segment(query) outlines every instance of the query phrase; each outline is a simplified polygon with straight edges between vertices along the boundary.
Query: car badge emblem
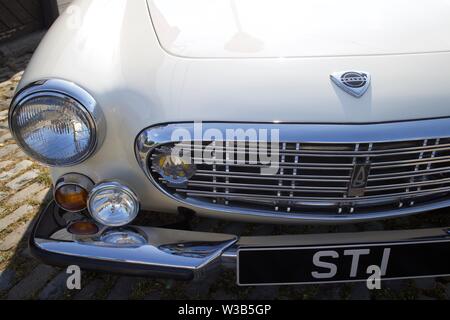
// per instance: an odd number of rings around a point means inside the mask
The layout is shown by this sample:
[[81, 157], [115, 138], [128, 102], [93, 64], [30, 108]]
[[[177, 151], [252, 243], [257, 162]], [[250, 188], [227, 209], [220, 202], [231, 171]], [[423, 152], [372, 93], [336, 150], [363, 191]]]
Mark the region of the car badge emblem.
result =
[[363, 196], [365, 192], [367, 185], [370, 168], [371, 167], [370, 163], [363, 163], [361, 164], [357, 164], [354, 166], [348, 191], [348, 196], [352, 197], [356, 197]]
[[349, 94], [353, 96], [358, 98], [363, 96], [368, 89], [370, 85], [371, 79], [370, 75], [366, 72], [354, 71], [345, 71], [343, 72], [337, 72], [330, 75], [331, 79], [336, 85]]

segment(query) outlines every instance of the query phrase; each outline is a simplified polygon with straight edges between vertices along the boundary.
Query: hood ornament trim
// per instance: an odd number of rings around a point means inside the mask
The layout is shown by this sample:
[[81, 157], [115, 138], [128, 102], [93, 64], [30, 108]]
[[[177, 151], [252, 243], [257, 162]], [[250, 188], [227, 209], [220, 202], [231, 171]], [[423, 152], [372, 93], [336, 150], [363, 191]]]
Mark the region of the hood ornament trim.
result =
[[369, 73], [360, 71], [344, 71], [340, 72], [335, 72], [330, 75], [331, 80], [341, 89], [347, 93], [357, 98], [358, 98], [364, 95], [370, 86], [371, 81], [371, 77]]

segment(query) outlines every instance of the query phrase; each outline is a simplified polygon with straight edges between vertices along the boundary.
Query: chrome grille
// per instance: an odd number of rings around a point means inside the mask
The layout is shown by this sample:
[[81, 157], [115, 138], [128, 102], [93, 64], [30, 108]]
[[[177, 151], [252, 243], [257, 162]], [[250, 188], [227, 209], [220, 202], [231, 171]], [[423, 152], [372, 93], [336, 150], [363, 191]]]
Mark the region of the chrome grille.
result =
[[[172, 186], [166, 183], [151, 166], [152, 157], [158, 153], [160, 146], [153, 149], [148, 164], [152, 177], [168, 192], [181, 199], [194, 199], [208, 203], [246, 209], [254, 209], [277, 214], [283, 213], [292, 215], [305, 213], [346, 214], [370, 213], [374, 211], [387, 211], [447, 199], [450, 189], [450, 138], [432, 138], [403, 141], [385, 142], [335, 143], [280, 142], [279, 147], [278, 174], [267, 176], [260, 175], [262, 163], [250, 163], [249, 155], [258, 151], [257, 146], [247, 143], [243, 146], [238, 143], [233, 146], [234, 154], [241, 154], [245, 160], [233, 160], [225, 163], [197, 164], [196, 174], [184, 186]], [[353, 172], [358, 164], [370, 166], [364, 193], [353, 197], [349, 191]], [[204, 148], [213, 142], [208, 141], [199, 146], [192, 144], [191, 148]], [[230, 151], [229, 147], [222, 152]], [[193, 161], [200, 160], [192, 157]]]

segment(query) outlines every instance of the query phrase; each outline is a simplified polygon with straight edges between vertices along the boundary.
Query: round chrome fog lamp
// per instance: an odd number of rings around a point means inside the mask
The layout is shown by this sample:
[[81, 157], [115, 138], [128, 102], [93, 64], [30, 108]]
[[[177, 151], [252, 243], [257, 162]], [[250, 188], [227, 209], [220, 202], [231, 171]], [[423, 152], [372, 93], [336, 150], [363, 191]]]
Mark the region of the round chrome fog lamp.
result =
[[131, 189], [116, 181], [110, 181], [101, 183], [92, 189], [88, 199], [88, 209], [92, 217], [98, 222], [104, 225], [116, 227], [126, 225], [135, 219], [139, 211], [139, 202], [137, 197]]
[[100, 240], [105, 243], [117, 246], [141, 246], [147, 243], [146, 239], [141, 235], [136, 232], [129, 230], [109, 230], [101, 236]]

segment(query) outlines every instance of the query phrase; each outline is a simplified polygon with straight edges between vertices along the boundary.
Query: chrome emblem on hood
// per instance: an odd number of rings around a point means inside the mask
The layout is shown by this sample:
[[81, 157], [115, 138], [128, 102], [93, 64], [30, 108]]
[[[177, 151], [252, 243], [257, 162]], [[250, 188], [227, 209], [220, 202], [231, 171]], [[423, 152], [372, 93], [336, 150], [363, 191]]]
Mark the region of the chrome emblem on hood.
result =
[[345, 71], [343, 72], [338, 72], [331, 74], [331, 80], [344, 91], [351, 95], [358, 98], [362, 96], [368, 89], [370, 85], [370, 81], [371, 79], [370, 75], [366, 72], [352, 71]]

